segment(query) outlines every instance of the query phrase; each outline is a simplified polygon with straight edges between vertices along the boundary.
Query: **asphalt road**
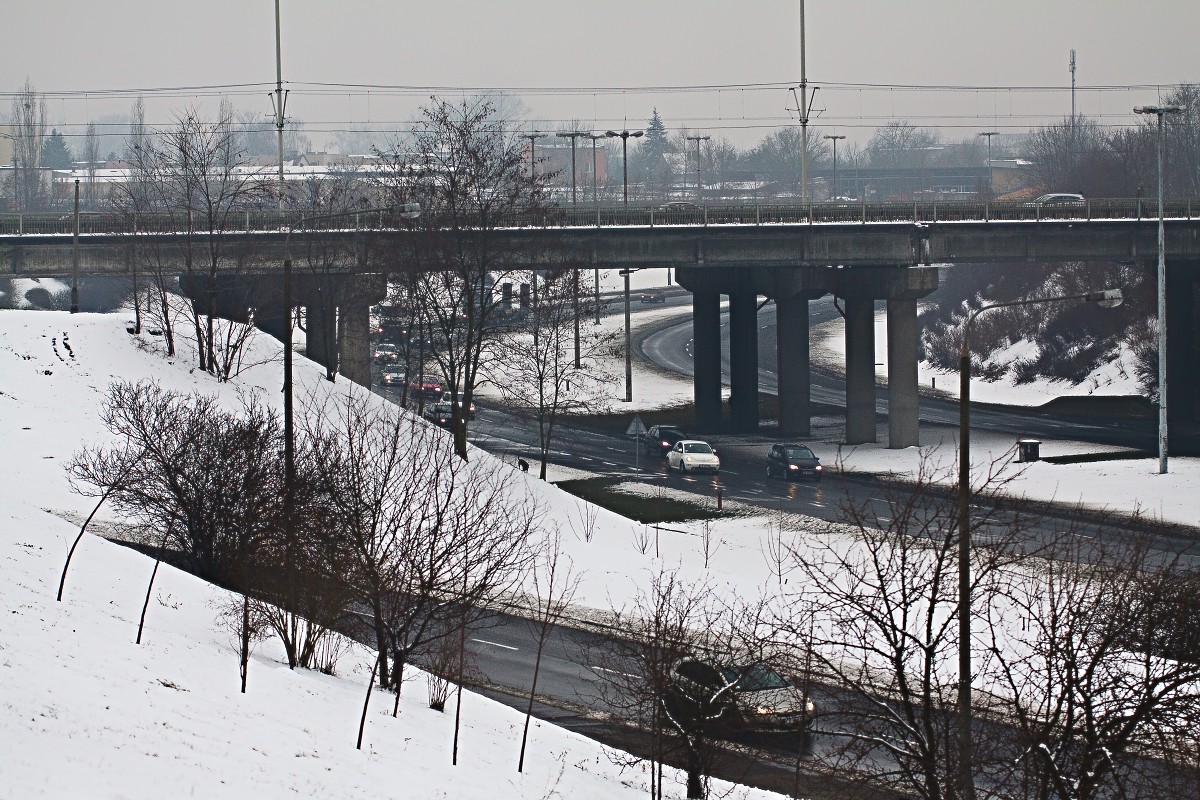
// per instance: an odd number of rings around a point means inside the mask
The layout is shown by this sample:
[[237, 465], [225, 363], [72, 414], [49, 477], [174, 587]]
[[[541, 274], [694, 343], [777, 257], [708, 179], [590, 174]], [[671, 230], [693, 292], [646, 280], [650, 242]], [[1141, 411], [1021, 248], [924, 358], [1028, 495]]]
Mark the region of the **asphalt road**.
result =
[[[1009, 407], [972, 402], [972, 429], [1009, 433], [1015, 438], [1026, 437], [1083, 441], [1106, 445], [1153, 450], [1156, 446], [1156, 425], [1150, 420], [1111, 418], [1098, 423], [1022, 407]], [[692, 325], [690, 317], [652, 327], [638, 338], [636, 349], [644, 359], [662, 368], [689, 377], [693, 374], [692, 353]], [[759, 387], [762, 392], [777, 394], [775, 319], [776, 307], [769, 303], [759, 310]], [[929, 387], [921, 387], [919, 410], [921, 424], [957, 427], [959, 411], [958, 399], [941, 396]], [[812, 401], [845, 408], [845, 374], [814, 366], [811, 371], [811, 395]], [[810, 302], [810, 325], [816, 325], [834, 319], [838, 314], [830, 296]], [[722, 312], [722, 376], [729, 381], [728, 315]], [[887, 388], [879, 385], [876, 391], [877, 415], [887, 418]], [[686, 296], [673, 299], [682, 312], [689, 306]]]
[[[820, 484], [766, 480], [764, 458], [768, 440], [762, 437], [718, 437], [713, 440], [722, 454], [722, 471], [718, 476], [668, 474], [663, 459], [642, 454], [628, 438], [606, 435], [581, 426], [563, 424], [550, 457], [557, 464], [595, 474], [661, 482], [714, 502], [718, 489], [724, 500], [798, 513], [829, 521], [841, 521], [846, 503], [868, 508], [886, 522], [890, 515], [886, 485], [870, 477], [829, 473]], [[631, 752], [647, 746], [639, 733], [604, 715], [616, 711], [605, 697], [605, 670], [624, 669], [605, 656], [609, 632], [558, 626], [552, 630], [543, 654], [535, 715]], [[532, 626], [527, 621], [498, 613], [487, 618], [468, 637], [477, 687], [486, 694], [524, 711], [536, 652]], [[979, 427], [1047, 438], [1057, 437], [1111, 444], [1123, 443], [1138, 433], [1084, 425], [1072, 420], [1032, 420], [1027, 412], [1000, 409], [974, 411], [973, 418]], [[471, 442], [511, 463], [523, 455], [536, 470], [537, 434], [525, 421], [498, 408], [482, 405], [470, 431]], [[750, 765], [744, 750], [732, 751], [722, 776], [785, 792], [791, 792], [796, 773], [794, 742], [756, 743]], [[690, 375], [691, 320], [657, 326], [638, 341], [639, 352], [662, 367]], [[1080, 522], [1073, 508], [1049, 509], [1032, 519], [1028, 535], [1034, 539], [1056, 535], [1063, 527]], [[957, 425], [957, 402], [921, 397], [922, 423]], [[843, 385], [840, 376], [814, 371], [814, 401], [844, 406]], [[1195, 549], [1197, 539], [1195, 530], [1160, 531], [1155, 545], [1166, 554]], [[859, 797], [828, 777], [803, 776], [806, 796]], [[773, 314], [761, 312], [761, 365], [774, 365]], [[812, 304], [813, 322], [828, 318], [836, 312], [829, 302]], [[760, 368], [761, 387], [768, 392], [775, 388], [773, 370]], [[1098, 536], [1101, 530], [1099, 520], [1083, 525], [1080, 536]], [[816, 750], [832, 744], [819, 733], [811, 744]], [[1120, 520], [1105, 519], [1109, 530], [1122, 528]], [[816, 703], [836, 701], [831, 693]], [[382, 394], [396, 396], [390, 389], [380, 388]]]

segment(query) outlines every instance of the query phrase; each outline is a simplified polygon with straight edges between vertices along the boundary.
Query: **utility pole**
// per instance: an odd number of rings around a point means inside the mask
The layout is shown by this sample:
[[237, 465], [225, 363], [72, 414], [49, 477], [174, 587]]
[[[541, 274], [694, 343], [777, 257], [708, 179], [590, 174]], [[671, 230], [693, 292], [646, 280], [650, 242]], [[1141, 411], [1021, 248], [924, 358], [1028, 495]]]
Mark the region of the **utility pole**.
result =
[[531, 178], [535, 177], [535, 168], [536, 160], [535, 153], [536, 139], [543, 138], [547, 135], [536, 131], [526, 134], [520, 134], [521, 138], [527, 138], [530, 142], [530, 150]]
[[[273, 100], [277, 133], [278, 157], [279, 210], [283, 211], [285, 207], [284, 180], [284, 136], [285, 114], [285, 96], [282, 85], [280, 15], [280, 5], [279, 0], [275, 0], [277, 88]], [[289, 326], [290, 324], [290, 309], [289, 311]]]
[[978, 134], [979, 136], [986, 137], [987, 143], [988, 188], [988, 198], [990, 199], [993, 191], [992, 176], [992, 137], [999, 134], [997, 131], [986, 131]]
[[703, 141], [710, 141], [711, 137], [704, 134], [704, 136], [686, 136], [687, 141], [694, 141], [696, 146], [696, 158], [697, 180], [696, 190], [697, 194], [697, 202], [702, 201], [701, 186], [701, 158], [700, 143]]
[[576, 180], [576, 140], [580, 137], [591, 136], [590, 131], [581, 131], [574, 130], [565, 132], [558, 132], [555, 136], [565, 138], [570, 138], [571, 144], [571, 171], [572, 203], [573, 207], [577, 205]]
[[800, 49], [801, 71], [800, 94], [799, 110], [802, 133], [801, 148], [801, 194], [802, 204], [807, 205], [809, 201], [808, 158], [808, 133], [807, 129], [809, 117], [807, 98], [805, 27], [805, 0], [800, 0]]

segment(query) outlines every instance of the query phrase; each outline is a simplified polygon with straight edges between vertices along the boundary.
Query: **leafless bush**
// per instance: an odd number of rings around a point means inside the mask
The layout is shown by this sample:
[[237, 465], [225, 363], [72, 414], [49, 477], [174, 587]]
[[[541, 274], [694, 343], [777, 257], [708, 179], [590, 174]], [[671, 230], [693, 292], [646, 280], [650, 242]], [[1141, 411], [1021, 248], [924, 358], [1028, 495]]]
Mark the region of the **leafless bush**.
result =
[[599, 512], [598, 507], [590, 503], [581, 501], [576, 504], [572, 521], [572, 527], [585, 542], [591, 542], [595, 534]]

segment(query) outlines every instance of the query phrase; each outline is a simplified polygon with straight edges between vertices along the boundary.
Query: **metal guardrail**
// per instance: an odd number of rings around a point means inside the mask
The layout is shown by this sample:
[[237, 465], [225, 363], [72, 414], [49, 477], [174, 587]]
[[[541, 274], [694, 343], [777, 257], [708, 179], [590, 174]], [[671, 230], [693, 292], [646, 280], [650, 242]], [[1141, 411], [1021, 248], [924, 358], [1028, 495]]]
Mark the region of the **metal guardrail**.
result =
[[[514, 213], [496, 220], [498, 227], [567, 229], [731, 225], [739, 226], [832, 224], [1050, 221], [1063, 220], [1157, 220], [1158, 210], [1156, 199], [1096, 199], [1068, 205], [1044, 205], [1022, 202], [821, 203], [806, 205], [764, 204], [703, 205], [692, 208], [665, 208], [657, 206], [578, 206]], [[186, 234], [189, 228], [187, 217], [179, 214], [126, 214], [114, 212], [86, 212], [80, 214], [80, 235], [155, 234]], [[54, 213], [0, 214], [0, 237], [71, 235], [75, 231], [73, 214]], [[226, 213], [212, 229], [232, 233], [284, 233], [303, 219], [305, 212], [286, 213], [250, 210]], [[365, 211], [322, 224], [307, 222], [296, 234], [324, 229], [377, 231], [404, 229], [393, 215], [376, 211]], [[1166, 201], [1162, 206], [1165, 218], [1191, 220], [1200, 214], [1200, 201], [1192, 198]], [[204, 234], [208, 226], [193, 223], [191, 229]]]

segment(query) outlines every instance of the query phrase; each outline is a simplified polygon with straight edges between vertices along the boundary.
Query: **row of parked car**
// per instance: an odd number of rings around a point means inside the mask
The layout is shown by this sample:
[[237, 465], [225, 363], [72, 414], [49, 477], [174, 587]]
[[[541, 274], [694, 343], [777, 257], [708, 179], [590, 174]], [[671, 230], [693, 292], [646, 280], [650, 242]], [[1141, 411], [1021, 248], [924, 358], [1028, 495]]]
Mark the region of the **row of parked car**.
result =
[[[720, 472], [720, 460], [714, 448], [706, 442], [688, 437], [679, 427], [670, 425], [656, 425], [649, 428], [642, 436], [642, 446], [645, 454], [666, 458], [668, 470], [676, 470], [682, 473], [700, 471]], [[766, 474], [768, 478], [803, 479], [820, 482], [824, 469], [818, 458], [807, 445], [793, 443], [777, 443], [772, 446], [767, 456]]]

